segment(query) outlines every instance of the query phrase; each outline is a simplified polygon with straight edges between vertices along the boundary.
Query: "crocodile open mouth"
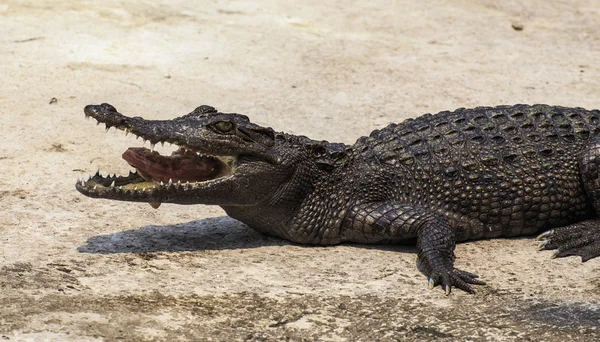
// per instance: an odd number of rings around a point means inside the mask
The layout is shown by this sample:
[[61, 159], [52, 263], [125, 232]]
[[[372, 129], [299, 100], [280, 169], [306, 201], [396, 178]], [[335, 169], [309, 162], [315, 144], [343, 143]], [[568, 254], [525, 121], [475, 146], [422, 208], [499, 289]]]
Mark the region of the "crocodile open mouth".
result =
[[202, 155], [190, 150], [181, 147], [170, 156], [162, 156], [158, 152], [145, 148], [132, 148], [125, 151], [122, 156], [132, 167], [136, 168], [138, 174], [148, 182], [155, 184], [190, 182], [202, 182], [218, 178], [231, 173], [231, 167], [230, 160], [224, 160], [224, 158]]
[[205, 185], [209, 182], [217, 180], [233, 174], [236, 158], [229, 156], [213, 156], [200, 154], [184, 147], [180, 147], [169, 156], [164, 156], [153, 150], [141, 147], [129, 147], [122, 156], [136, 171], [130, 172], [128, 176], [120, 176], [114, 175], [102, 176], [99, 172], [85, 180], [77, 180], [77, 190], [91, 197], [112, 197], [111, 194], [125, 194], [129, 199], [149, 197], [158, 199], [158, 201], [149, 201], [150, 205], [157, 209], [160, 205], [160, 197], [167, 197], [180, 191], [188, 191]]
[[[117, 112], [116, 108], [108, 104], [85, 106], [84, 113], [86, 118], [94, 118], [98, 124], [104, 123], [107, 131], [112, 127], [142, 139], [145, 143], [149, 140], [151, 148], [137, 147], [128, 148], [121, 156], [136, 170], [127, 176], [108, 175], [104, 176], [98, 171], [95, 175], [77, 181], [76, 189], [88, 197], [113, 199], [118, 200], [148, 202], [156, 209], [163, 202], [180, 203], [181, 198], [189, 197], [182, 194], [195, 190], [213, 186], [222, 181], [226, 181], [233, 176], [239, 159], [235, 156], [205, 154], [192, 147], [187, 146], [181, 141], [179, 136], [171, 132], [176, 130], [172, 121], [145, 120], [140, 117], [127, 117]], [[154, 150], [156, 143], [174, 145], [177, 149], [169, 155], [162, 155]], [[206, 106], [201, 108], [208, 112], [217, 112], [214, 108]]]
[[209, 182], [214, 181], [232, 175], [235, 167], [236, 158], [231, 156], [212, 156], [199, 153], [181, 146], [169, 156], [165, 156], [153, 150], [142, 147], [130, 147], [123, 154], [123, 159], [136, 169], [127, 176], [108, 175], [103, 177], [100, 171], [86, 179], [78, 180], [76, 186], [79, 191], [90, 197], [122, 197], [116, 195], [125, 195], [129, 200], [150, 198], [154, 199], [148, 202], [153, 208], [157, 208], [161, 205], [160, 197], [165, 199], [181, 191], [185, 192], [204, 186]]

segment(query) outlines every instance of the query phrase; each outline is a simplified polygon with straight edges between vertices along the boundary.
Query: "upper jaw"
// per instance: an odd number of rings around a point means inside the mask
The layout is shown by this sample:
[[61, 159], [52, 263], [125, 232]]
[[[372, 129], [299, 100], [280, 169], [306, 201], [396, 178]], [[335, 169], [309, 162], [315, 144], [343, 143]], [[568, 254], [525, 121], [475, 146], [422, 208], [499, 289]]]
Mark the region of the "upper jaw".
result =
[[89, 105], [84, 108], [84, 113], [86, 118], [94, 118], [97, 122], [97, 124], [104, 123], [107, 131], [112, 127], [124, 131], [127, 135], [131, 133], [137, 138], [142, 138], [144, 142], [149, 141], [151, 144], [151, 150], [158, 143], [164, 144], [165, 142], [179, 146], [185, 146], [185, 139], [182, 139], [183, 133], [178, 125], [174, 124], [172, 120], [146, 120], [140, 117], [129, 117], [121, 114], [110, 104], [104, 103], [100, 105]]
[[[206, 127], [208, 120], [202, 119], [189, 120], [185, 117], [181, 117], [170, 120], [147, 120], [140, 117], [129, 117], [121, 114], [110, 104], [104, 103], [100, 105], [89, 105], [84, 108], [85, 118], [95, 118], [97, 124], [104, 123], [107, 131], [112, 127], [124, 131], [126, 135], [131, 134], [138, 138], [150, 143], [150, 150], [154, 150], [155, 145], [167, 143], [190, 150], [203, 155], [236, 156], [243, 154], [253, 155], [271, 163], [276, 163], [277, 159], [272, 156], [270, 150], [258, 144], [249, 145], [242, 140], [233, 138], [226, 140], [215, 136], [211, 136]], [[213, 114], [218, 112], [211, 106], [200, 106], [193, 112], [209, 113]]]

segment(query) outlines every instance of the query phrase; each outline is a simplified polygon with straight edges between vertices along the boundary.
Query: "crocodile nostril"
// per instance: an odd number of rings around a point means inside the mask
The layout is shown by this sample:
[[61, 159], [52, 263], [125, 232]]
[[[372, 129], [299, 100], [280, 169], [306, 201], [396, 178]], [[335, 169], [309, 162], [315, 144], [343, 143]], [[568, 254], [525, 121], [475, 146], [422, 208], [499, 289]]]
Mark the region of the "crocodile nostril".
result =
[[103, 110], [113, 112], [117, 112], [116, 108], [113, 106], [107, 103], [102, 103], [101, 106]]

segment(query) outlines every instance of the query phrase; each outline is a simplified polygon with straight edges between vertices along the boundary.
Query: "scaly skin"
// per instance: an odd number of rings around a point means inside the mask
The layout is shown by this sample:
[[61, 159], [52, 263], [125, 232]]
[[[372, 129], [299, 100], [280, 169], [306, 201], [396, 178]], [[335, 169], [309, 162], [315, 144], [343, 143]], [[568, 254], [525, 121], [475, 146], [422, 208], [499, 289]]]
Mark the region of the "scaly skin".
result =
[[600, 148], [600, 111], [542, 105], [523, 105], [474, 108], [425, 115], [377, 130], [350, 146], [279, 133], [252, 123], [244, 115], [219, 113], [212, 107], [202, 106], [185, 116], [171, 120], [155, 121], [123, 116], [108, 104], [85, 107], [85, 114], [106, 125], [130, 132], [152, 143], [167, 142], [180, 146], [180, 150], [167, 158], [143, 149], [129, 149], [123, 157], [140, 172], [124, 177], [103, 177], [99, 174], [77, 183], [79, 192], [91, 197], [151, 203], [155, 207], [163, 203], [220, 205], [231, 216], [261, 232], [301, 243], [326, 245], [346, 242], [369, 243], [394, 243], [416, 238], [419, 268], [428, 277], [430, 288], [440, 284], [448, 295], [453, 286], [468, 292], [474, 292], [472, 285], [485, 284], [474, 274], [453, 268], [455, 242], [473, 239], [528, 235], [554, 228], [540, 236], [540, 249], [556, 249], [554, 256], [580, 255], [584, 261], [600, 255]]

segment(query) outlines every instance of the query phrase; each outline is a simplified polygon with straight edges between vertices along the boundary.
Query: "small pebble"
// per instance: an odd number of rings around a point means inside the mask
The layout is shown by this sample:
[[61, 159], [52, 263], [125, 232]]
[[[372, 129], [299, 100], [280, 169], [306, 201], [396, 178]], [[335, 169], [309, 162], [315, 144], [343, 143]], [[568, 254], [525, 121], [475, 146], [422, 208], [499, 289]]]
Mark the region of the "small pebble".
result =
[[514, 21], [511, 25], [514, 30], [518, 31], [522, 31], [524, 28], [523, 24], [515, 22]]

